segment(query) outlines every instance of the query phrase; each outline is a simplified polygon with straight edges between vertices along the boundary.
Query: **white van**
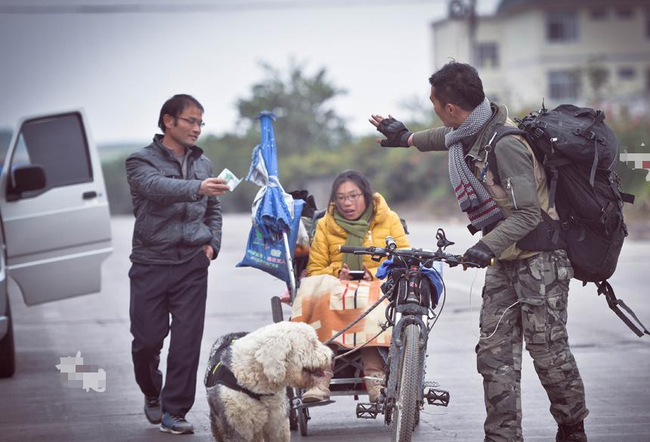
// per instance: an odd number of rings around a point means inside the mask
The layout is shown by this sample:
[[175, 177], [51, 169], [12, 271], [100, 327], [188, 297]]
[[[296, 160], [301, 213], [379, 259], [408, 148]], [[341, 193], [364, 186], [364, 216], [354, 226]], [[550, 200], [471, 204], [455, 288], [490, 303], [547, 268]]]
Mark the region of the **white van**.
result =
[[85, 117], [80, 110], [65, 113], [27, 118], [20, 121], [7, 150], [0, 175], [0, 291], [0, 377], [11, 377], [15, 369], [15, 358], [12, 321], [7, 288], [9, 279], [14, 280], [21, 291], [25, 304], [32, 305], [100, 291], [100, 276], [101, 264], [112, 252], [109, 208], [99, 156], [88, 135]]

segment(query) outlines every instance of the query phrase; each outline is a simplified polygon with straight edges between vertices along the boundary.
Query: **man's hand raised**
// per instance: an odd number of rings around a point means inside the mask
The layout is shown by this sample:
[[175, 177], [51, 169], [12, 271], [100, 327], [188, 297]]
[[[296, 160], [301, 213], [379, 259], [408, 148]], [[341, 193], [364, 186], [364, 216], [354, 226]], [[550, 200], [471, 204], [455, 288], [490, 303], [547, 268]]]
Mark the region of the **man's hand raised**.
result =
[[229, 186], [226, 184], [227, 180], [220, 178], [207, 178], [202, 182], [198, 191], [199, 195], [212, 196], [217, 196], [222, 195], [226, 192], [230, 190]]
[[375, 115], [373, 114], [369, 120], [377, 129], [381, 133], [386, 136], [386, 140], [379, 139], [375, 140], [383, 147], [402, 147], [407, 148], [413, 145], [412, 137], [413, 133], [409, 131], [401, 121], [394, 119], [390, 114], [388, 118], [385, 118], [380, 115]]

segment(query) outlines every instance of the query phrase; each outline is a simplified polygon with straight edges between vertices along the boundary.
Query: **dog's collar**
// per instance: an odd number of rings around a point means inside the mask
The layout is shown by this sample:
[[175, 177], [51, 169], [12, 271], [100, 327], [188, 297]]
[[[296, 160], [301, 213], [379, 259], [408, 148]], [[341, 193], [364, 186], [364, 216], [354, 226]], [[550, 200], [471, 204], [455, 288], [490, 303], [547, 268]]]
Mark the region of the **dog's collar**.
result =
[[263, 397], [268, 396], [272, 396], [275, 394], [264, 394], [256, 393], [242, 386], [238, 383], [236, 378], [230, 369], [220, 361], [211, 371], [213, 383], [222, 385], [233, 390], [239, 391], [246, 394], [252, 398], [259, 400]]

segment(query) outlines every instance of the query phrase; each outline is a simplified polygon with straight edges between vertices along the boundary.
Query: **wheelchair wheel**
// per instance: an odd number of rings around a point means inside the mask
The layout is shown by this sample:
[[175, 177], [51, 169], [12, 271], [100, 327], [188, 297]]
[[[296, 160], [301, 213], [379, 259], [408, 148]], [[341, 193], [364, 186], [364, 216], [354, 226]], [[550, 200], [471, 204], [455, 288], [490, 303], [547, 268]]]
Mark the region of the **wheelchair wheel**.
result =
[[287, 387], [286, 391], [287, 397], [289, 401], [289, 415], [290, 431], [294, 431], [298, 430], [299, 423], [298, 422], [298, 410], [293, 407], [294, 391], [292, 387]]
[[420, 376], [419, 369], [420, 354], [419, 341], [420, 334], [418, 325], [411, 324], [406, 327], [404, 335], [404, 348], [399, 366], [401, 371], [398, 373], [397, 400], [392, 412], [393, 414], [391, 421], [392, 427], [392, 442], [411, 442], [412, 434], [416, 424], [417, 406], [417, 400]]
[[305, 437], [308, 436], [308, 420], [310, 419], [308, 409], [308, 407], [303, 407], [298, 410], [298, 424], [300, 431], [301, 436]]
[[271, 298], [271, 304], [272, 318], [274, 323], [278, 323], [283, 321], [283, 313], [280, 298], [277, 296], [275, 296]]

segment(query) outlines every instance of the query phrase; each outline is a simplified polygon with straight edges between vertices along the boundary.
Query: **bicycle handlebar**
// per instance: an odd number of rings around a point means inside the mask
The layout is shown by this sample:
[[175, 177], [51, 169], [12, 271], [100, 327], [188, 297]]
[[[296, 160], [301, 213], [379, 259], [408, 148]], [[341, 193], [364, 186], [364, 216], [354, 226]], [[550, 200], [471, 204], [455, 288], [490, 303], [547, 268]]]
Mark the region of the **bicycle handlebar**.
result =
[[[345, 246], [339, 246], [340, 253], [351, 253], [359, 255], [369, 255], [379, 257], [384, 257], [397, 256], [407, 258], [414, 258], [420, 261], [439, 261], [447, 263], [451, 267], [458, 265], [462, 265], [466, 267], [481, 267], [477, 264], [468, 261], [464, 261], [463, 255], [455, 255], [446, 253], [441, 250], [435, 251], [414, 248], [408, 249], [402, 249], [392, 248], [391, 250], [390, 246], [385, 248], [373, 246], [369, 247]], [[494, 264], [492, 260], [491, 265]]]

